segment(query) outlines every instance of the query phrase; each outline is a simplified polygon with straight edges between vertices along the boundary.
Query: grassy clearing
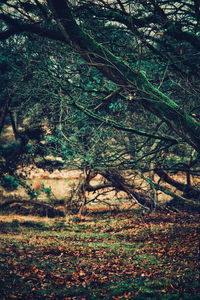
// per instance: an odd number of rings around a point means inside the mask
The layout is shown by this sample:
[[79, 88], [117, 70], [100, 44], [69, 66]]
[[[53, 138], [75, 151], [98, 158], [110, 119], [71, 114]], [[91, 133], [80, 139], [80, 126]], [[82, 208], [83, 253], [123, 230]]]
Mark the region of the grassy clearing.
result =
[[63, 218], [52, 219], [13, 215], [14, 216], [0, 216], [0, 291], [1, 299], [146, 299], [200, 299], [200, 293], [198, 284], [199, 276], [198, 263], [199, 265], [198, 248], [199, 244], [198, 219], [198, 214], [176, 213], [154, 213], [144, 216], [140, 216], [134, 211], [119, 213], [94, 213], [82, 218], [73, 216], [67, 220]]

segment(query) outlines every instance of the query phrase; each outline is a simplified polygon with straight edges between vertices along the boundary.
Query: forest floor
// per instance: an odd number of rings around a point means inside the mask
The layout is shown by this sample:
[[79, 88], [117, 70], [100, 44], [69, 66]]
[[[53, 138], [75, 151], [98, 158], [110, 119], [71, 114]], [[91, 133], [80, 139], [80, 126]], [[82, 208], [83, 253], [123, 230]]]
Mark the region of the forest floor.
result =
[[15, 215], [0, 215], [0, 299], [66, 299], [155, 299], [200, 299], [199, 274], [199, 214], [182, 212], [153, 212], [144, 216], [134, 210], [124, 211], [119, 212], [113, 211], [90, 211], [86, 217], [72, 216], [68, 219], [60, 218], [54, 219]]

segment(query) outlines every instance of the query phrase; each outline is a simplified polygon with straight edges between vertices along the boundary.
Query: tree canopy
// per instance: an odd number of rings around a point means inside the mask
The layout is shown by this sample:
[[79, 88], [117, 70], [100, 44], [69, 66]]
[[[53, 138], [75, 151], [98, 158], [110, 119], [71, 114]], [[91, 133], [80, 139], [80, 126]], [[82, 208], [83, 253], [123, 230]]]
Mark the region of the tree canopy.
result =
[[[151, 197], [144, 192], [140, 193], [122, 175], [121, 171], [128, 171], [143, 178], [152, 189], [159, 189], [172, 196], [184, 201], [191, 199], [195, 201], [200, 199], [200, 192], [197, 186], [192, 185], [190, 175], [199, 175], [200, 131], [199, 81], [200, 65], [199, 53], [200, 47], [200, 9], [199, 1], [166, 1], [98, 0], [94, 1], [40, 0], [27, 1], [23, 0], [2, 0], [0, 7], [0, 36], [1, 96], [0, 133], [6, 121], [10, 119], [16, 139], [15, 144], [1, 145], [1, 182], [4, 183], [6, 178], [15, 174], [18, 165], [33, 162], [44, 168], [49, 166], [46, 157], [50, 154], [62, 158], [64, 168], [70, 165], [89, 169], [104, 176], [115, 188], [124, 190], [142, 204], [153, 202]], [[146, 172], [153, 172], [167, 182], [181, 191], [182, 195], [172, 193], [146, 176]], [[186, 183], [175, 182], [167, 172], [183, 171], [186, 175]], [[23, 127], [18, 131], [18, 124]], [[87, 184], [88, 190], [93, 188]]]

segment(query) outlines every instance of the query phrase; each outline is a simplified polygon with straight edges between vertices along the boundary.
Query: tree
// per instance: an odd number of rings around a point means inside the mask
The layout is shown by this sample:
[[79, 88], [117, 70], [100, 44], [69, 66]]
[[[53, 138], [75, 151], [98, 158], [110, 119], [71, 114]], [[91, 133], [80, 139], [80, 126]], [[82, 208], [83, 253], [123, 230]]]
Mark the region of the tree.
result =
[[[193, 155], [192, 162], [190, 159], [191, 148], [200, 153], [200, 123], [198, 119], [199, 107], [197, 102], [198, 96], [199, 65], [198, 52], [200, 47], [199, 28], [199, 5], [197, 1], [159, 1], [80, 1], [50, 0], [46, 3], [42, 1], [7, 1], [2, 1], [0, 19], [2, 23], [2, 30], [0, 36], [1, 41], [20, 35], [30, 40], [38, 36], [40, 40], [45, 38], [52, 41], [50, 48], [52, 57], [47, 58], [48, 63], [43, 70], [43, 74], [49, 74], [49, 79], [45, 81], [44, 92], [49, 88], [48, 97], [57, 98], [52, 107], [48, 105], [50, 113], [53, 117], [54, 124], [61, 118], [60, 127], [51, 125], [55, 137], [47, 142], [60, 144], [60, 148], [56, 148], [57, 153], [61, 153], [64, 159], [71, 155], [73, 159], [79, 153], [78, 157], [83, 159], [83, 165], [96, 169], [110, 179], [101, 169], [102, 157], [104, 168], [123, 165], [128, 165], [127, 170], [132, 165], [142, 173], [150, 169], [150, 163], [157, 161], [156, 169], [159, 174], [158, 169], [173, 169], [177, 163], [173, 163], [167, 154], [167, 158], [160, 157], [160, 153], [173, 151], [181, 157], [182, 171], [188, 171], [188, 164], [185, 162], [190, 160], [190, 167], [198, 165], [198, 154]], [[64, 121], [63, 115], [52, 113], [52, 108], [59, 105], [70, 108], [72, 118], [68, 124]], [[70, 127], [66, 131], [76, 138], [71, 151], [69, 143], [60, 138], [64, 135], [63, 124]], [[97, 136], [103, 141], [103, 151], [99, 151], [98, 147], [92, 147]], [[103, 128], [100, 134], [94, 129], [99, 122], [103, 123]], [[120, 142], [115, 133], [119, 130], [125, 133]], [[112, 134], [106, 133], [105, 124], [113, 129]], [[2, 117], [8, 112], [5, 101]], [[77, 120], [74, 113], [78, 108], [80, 112]], [[61, 62], [63, 57], [67, 57], [67, 65]], [[67, 73], [67, 69], [74, 75], [72, 80]], [[114, 133], [114, 142], [107, 144], [108, 139], [112, 139]], [[180, 148], [184, 148], [184, 154], [180, 154]], [[152, 182], [148, 183], [153, 186], [160, 188]], [[38, 84], [38, 79], [35, 75], [34, 81]], [[51, 51], [56, 44], [56, 51]], [[112, 155], [105, 155], [109, 150]], [[84, 150], [89, 155], [84, 157]], [[42, 88], [40, 82], [38, 89]], [[41, 103], [45, 98], [43, 94]], [[60, 70], [63, 65], [64, 71]], [[55, 52], [60, 51], [61, 55]], [[191, 99], [190, 103], [186, 100]]]

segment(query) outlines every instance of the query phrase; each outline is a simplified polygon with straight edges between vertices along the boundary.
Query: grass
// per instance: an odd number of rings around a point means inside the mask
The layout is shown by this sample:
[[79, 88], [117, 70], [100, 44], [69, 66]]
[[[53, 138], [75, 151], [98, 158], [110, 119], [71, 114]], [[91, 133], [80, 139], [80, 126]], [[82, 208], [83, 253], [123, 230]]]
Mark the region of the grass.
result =
[[150, 215], [142, 216], [133, 211], [124, 212], [112, 214], [111, 212], [103, 213], [94, 212], [85, 217], [73, 216], [67, 219], [61, 218], [54, 219], [14, 215], [0, 216], [0, 299], [117, 299], [200, 299], [200, 293], [198, 284], [199, 276], [198, 263], [199, 265], [198, 248], [199, 244], [198, 215], [185, 213], [151, 213]]

